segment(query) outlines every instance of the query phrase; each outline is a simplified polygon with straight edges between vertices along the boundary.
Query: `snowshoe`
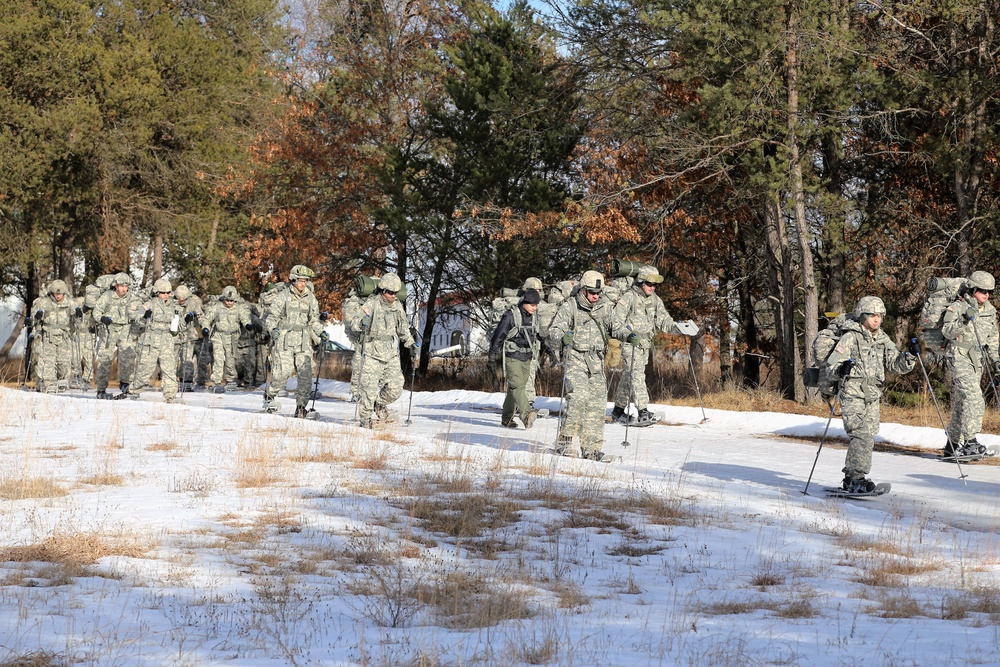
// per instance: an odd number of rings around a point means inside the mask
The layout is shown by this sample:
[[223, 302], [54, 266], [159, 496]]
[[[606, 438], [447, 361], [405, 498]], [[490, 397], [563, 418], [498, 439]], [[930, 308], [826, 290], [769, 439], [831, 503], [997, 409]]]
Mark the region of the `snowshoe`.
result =
[[225, 394], [226, 392], [226, 387], [222, 385], [215, 385], [213, 389], [213, 393], [218, 394]]
[[278, 412], [279, 408], [278, 404], [274, 401], [274, 397], [265, 394], [264, 401], [262, 408], [260, 412], [268, 414], [273, 414]]
[[363, 418], [359, 420], [359, 424], [360, 428], [364, 429], [373, 430], [373, 423], [371, 418]]
[[645, 427], [653, 425], [659, 421], [659, 417], [652, 412], [646, 409], [639, 410], [638, 414], [634, 421], [631, 422], [631, 425], [637, 427]]
[[395, 421], [395, 418], [385, 405], [376, 403], [374, 407], [375, 416], [379, 422], [386, 423], [390, 423]]
[[581, 458], [598, 462], [607, 463], [613, 462], [620, 459], [620, 457], [607, 454], [600, 450], [583, 451]]
[[106, 400], [113, 400], [113, 395], [109, 394], [103, 389], [97, 391], [96, 396], [97, 399]]
[[305, 418], [307, 415], [307, 410], [305, 406], [300, 405], [296, 407], [294, 415], [295, 418]]
[[861, 489], [863, 486], [854, 487], [850, 490], [844, 488], [845, 484], [839, 487], [824, 487], [824, 491], [828, 497], [836, 497], [854, 499], [874, 498], [888, 493], [891, 489], [891, 484], [887, 483], [882, 483], [876, 484], [868, 480], [862, 480], [868, 483], [863, 485], [867, 489], [869, 484], [871, 489], [867, 491], [861, 490], [853, 490], [855, 488]]

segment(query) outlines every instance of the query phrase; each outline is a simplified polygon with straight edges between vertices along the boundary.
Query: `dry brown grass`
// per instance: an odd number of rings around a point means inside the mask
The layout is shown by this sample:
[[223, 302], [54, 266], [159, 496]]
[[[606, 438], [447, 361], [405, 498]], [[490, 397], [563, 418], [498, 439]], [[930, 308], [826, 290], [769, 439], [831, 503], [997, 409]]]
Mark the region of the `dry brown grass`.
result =
[[67, 667], [75, 662], [59, 654], [43, 651], [36, 651], [28, 653], [9, 656], [0, 663], [0, 667]]
[[272, 433], [255, 431], [253, 425], [249, 425], [243, 432], [237, 443], [235, 455], [235, 463], [233, 473], [233, 481], [238, 488], [258, 488], [265, 487], [284, 480], [276, 466], [280, 461], [276, 454], [277, 446], [277, 440]]
[[147, 540], [134, 535], [100, 533], [56, 533], [34, 544], [0, 548], [0, 562], [41, 562], [70, 567], [78, 567], [95, 564], [98, 559], [110, 556], [121, 556], [135, 558], [144, 558], [156, 545]]
[[20, 478], [0, 480], [0, 498], [7, 500], [19, 500], [43, 498], [53, 498], [66, 496], [70, 493], [54, 481], [46, 478], [28, 476]]
[[160, 443], [156, 443], [145, 446], [145, 451], [156, 452], [165, 452], [172, 451], [179, 448], [179, 445], [175, 442], [164, 442]]

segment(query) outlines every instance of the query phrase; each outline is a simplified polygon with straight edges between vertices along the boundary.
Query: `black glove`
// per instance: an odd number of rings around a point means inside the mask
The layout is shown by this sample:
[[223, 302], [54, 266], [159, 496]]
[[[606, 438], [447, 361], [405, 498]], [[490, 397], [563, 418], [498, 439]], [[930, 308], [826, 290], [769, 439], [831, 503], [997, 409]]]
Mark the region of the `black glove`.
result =
[[963, 315], [963, 318], [966, 324], [974, 320], [978, 314], [978, 309], [972, 306], [969, 306], [966, 311]]
[[266, 344], [270, 343], [271, 339], [271, 335], [267, 333], [264, 333], [262, 337], [262, 341], [265, 345]]
[[837, 371], [837, 375], [842, 378], [843, 378], [849, 375], [856, 362], [852, 359], [848, 359], [841, 364]]
[[487, 363], [487, 368], [489, 372], [493, 375], [498, 375], [498, 363], [496, 359], [489, 359]]
[[192, 312], [188, 312], [185, 316], [184, 320], [187, 324], [188, 323], [192, 322], [196, 315]]
[[43, 319], [44, 313], [42, 310], [38, 310], [35, 314], [35, 319], [40, 321]]
[[112, 318], [109, 316], [105, 316], [101, 317], [100, 321], [107, 326], [110, 326], [112, 323]]
[[635, 333], [630, 333], [627, 338], [625, 342], [631, 345], [638, 345], [640, 339], [639, 335]]
[[147, 309], [144, 313], [143, 315], [143, 319], [148, 320], [152, 317], [152, 311], [151, 309]]
[[248, 332], [252, 333], [254, 332], [256, 328], [254, 324], [252, 323], [245, 323], [245, 328]]
[[324, 311], [320, 313], [319, 317], [319, 321], [322, 322], [326, 322], [328, 319], [328, 311]]
[[81, 307], [77, 307], [75, 310], [75, 316], [79, 318], [83, 318], [83, 311]]
[[326, 343], [329, 339], [329, 335], [326, 331], [322, 331], [319, 336], [319, 338], [322, 343]]
[[24, 326], [28, 328], [30, 328], [32, 324], [32, 321], [30, 317], [26, 317], [24, 321]]
[[915, 356], [919, 356], [921, 352], [920, 346], [917, 338], [912, 338], [909, 343], [907, 350], [909, 353]]
[[209, 336], [210, 332], [208, 328], [204, 328], [203, 327], [202, 332], [203, 337], [207, 338]]

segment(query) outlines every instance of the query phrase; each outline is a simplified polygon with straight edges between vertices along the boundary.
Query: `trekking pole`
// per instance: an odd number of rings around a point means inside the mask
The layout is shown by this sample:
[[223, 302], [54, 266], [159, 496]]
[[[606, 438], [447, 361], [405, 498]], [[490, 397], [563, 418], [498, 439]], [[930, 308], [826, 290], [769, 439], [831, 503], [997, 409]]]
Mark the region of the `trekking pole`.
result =
[[310, 413], [316, 413], [315, 405], [318, 395], [318, 391], [319, 381], [323, 365], [326, 355], [325, 342], [321, 341], [319, 347], [319, 358], [317, 364], [317, 370], [311, 398], [311, 404], [307, 411]]
[[835, 407], [836, 403], [839, 399], [839, 392], [832, 401], [828, 399], [827, 402], [830, 414], [823, 433], [821, 437], [814, 461], [806, 484], [801, 493], [808, 496], [807, 492], [818, 461], [819, 456], [825, 442], [832, 420], [835, 415]]
[[[957, 455], [957, 451], [945, 424], [942, 413], [940, 408], [921, 355], [916, 355], [931, 397], [934, 404], [948, 442], [949, 448]], [[962, 472], [961, 464], [956, 455], [955, 463], [958, 466], [959, 476], [967, 486], [967, 475]], [[917, 339], [911, 339], [914, 341]]]
[[408, 404], [407, 418], [404, 422], [404, 426], [408, 426], [412, 423], [411, 419], [413, 396], [415, 384], [415, 377], [417, 365], [418, 364], [411, 359], [411, 377], [410, 392]]
[[698, 424], [703, 424], [710, 420], [709, 419], [706, 414], [694, 366], [691, 351], [689, 346], [688, 352], [689, 364], [700, 407], [703, 415], [703, 420]]
[[557, 424], [557, 429], [556, 446], [560, 442], [562, 435], [562, 429], [564, 424], [565, 418], [564, 404], [566, 391], [566, 368], [567, 360], [564, 348], [562, 362], [563, 368], [561, 384], [559, 411], [559, 418]]
[[34, 336], [30, 326], [25, 326], [25, 350], [22, 359], [24, 370], [24, 376], [21, 385], [21, 390], [26, 390], [31, 370], [31, 356], [33, 345]]
[[630, 357], [629, 376], [629, 399], [625, 411], [626, 422], [625, 425], [625, 435], [621, 447], [628, 448], [631, 444], [628, 439], [628, 433], [631, 420], [629, 413], [629, 409], [633, 403], [634, 389], [634, 359], [637, 346], [633, 344]]

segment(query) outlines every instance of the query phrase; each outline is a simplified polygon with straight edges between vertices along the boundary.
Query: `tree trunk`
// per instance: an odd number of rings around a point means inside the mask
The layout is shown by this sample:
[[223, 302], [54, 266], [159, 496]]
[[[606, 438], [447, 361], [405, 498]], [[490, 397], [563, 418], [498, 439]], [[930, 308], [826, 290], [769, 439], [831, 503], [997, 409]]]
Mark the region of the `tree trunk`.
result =
[[[737, 377], [742, 376], [742, 386], [755, 389], [760, 386], [761, 351], [751, 284], [751, 280], [743, 279], [738, 284], [739, 311], [737, 337], [737, 345], [744, 350], [738, 363], [739, 372], [736, 373]], [[756, 237], [750, 238], [752, 225], [743, 225], [738, 227], [736, 235], [742, 276], [749, 276], [751, 261], [748, 256], [747, 248], [757, 246], [758, 242]]]
[[[787, 31], [788, 47], [785, 59], [788, 113], [788, 131], [787, 142], [790, 155], [790, 175], [793, 203], [794, 220], [799, 243], [802, 283], [804, 295], [804, 367], [815, 366], [812, 344], [818, 332], [818, 303], [812, 255], [811, 233], [806, 215], [802, 160], [799, 143], [799, 108], [797, 59], [798, 39], [798, 19], [796, 6], [791, 2], [788, 17]], [[818, 399], [818, 390], [801, 391], [806, 402]], [[796, 386], [800, 382], [796, 373]], [[797, 397], [800, 393], [798, 387], [795, 392]], [[793, 327], [790, 332], [795, 335]]]
[[777, 194], [773, 193], [768, 195], [764, 207], [770, 297], [774, 318], [775, 341], [779, 356], [779, 392], [786, 398], [795, 399], [796, 373], [794, 314], [794, 298], [792, 262], [786, 227]]
[[153, 237], [152, 244], [153, 257], [151, 282], [154, 282], [162, 277], [163, 271], [163, 237], [161, 233], [157, 232]]

